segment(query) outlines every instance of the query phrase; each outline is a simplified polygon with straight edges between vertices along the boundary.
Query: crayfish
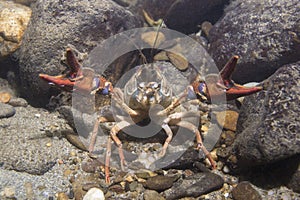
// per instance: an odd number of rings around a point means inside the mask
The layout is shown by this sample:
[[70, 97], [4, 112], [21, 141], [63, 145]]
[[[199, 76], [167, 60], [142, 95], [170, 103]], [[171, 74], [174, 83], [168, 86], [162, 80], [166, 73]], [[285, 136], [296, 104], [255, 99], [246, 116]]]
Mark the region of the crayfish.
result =
[[[159, 157], [163, 157], [166, 153], [167, 148], [173, 137], [173, 133], [170, 126], [175, 126], [182, 127], [195, 134], [196, 140], [196, 148], [204, 153], [213, 169], [217, 167], [210, 153], [203, 144], [200, 131], [189, 119], [190, 118], [201, 116], [199, 110], [183, 109], [179, 109], [188, 104], [197, 105], [204, 97], [208, 102], [213, 98], [218, 98], [218, 96], [225, 95], [228, 101], [234, 99], [260, 91], [263, 87], [246, 87], [236, 84], [231, 80], [231, 76], [237, 63], [238, 56], [233, 56], [227, 63], [219, 74], [210, 74], [204, 82], [196, 78], [182, 93], [177, 96], [172, 96], [172, 90], [168, 84], [167, 79], [161, 72], [160, 68], [157, 63], [146, 64], [136, 68], [134, 73], [125, 85], [123, 91], [121, 88], [115, 87], [101, 75], [95, 74], [93, 70], [89, 68], [82, 68], [73, 52], [69, 47], [66, 52], [67, 63], [70, 68], [69, 72], [58, 76], [52, 76], [44, 74], [39, 74], [40, 78], [50, 83], [55, 85], [63, 90], [71, 92], [76, 84], [76, 89], [86, 91], [92, 95], [96, 93], [103, 95], [109, 95], [124, 115], [118, 117], [118, 122], [111, 128], [107, 143], [105, 166], [105, 176], [106, 182], [110, 182], [109, 171], [112, 141], [116, 144], [118, 148], [121, 167], [123, 171], [126, 164], [121, 141], [117, 134], [123, 129], [149, 118], [164, 131], [167, 137], [162, 146]], [[98, 132], [98, 128], [101, 123], [115, 121], [111, 114], [98, 117], [95, 123], [91, 134], [91, 138], [88, 150], [92, 154]], [[197, 98], [191, 98], [192, 95]]]

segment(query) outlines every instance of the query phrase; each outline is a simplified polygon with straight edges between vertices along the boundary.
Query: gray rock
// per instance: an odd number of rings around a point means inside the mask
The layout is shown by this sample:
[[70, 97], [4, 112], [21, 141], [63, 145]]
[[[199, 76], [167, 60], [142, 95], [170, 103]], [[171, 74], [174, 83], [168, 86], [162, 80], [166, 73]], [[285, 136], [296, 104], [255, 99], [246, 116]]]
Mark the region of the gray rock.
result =
[[87, 53], [100, 42], [112, 35], [125, 30], [138, 27], [139, 23], [133, 15], [122, 7], [109, 0], [100, 0], [90, 1], [86, 0], [68, 1], [60, 1], [58, 0], [44, 1], [39, 0], [31, 5], [32, 11], [32, 17], [23, 38], [23, 42], [17, 55], [20, 61], [20, 73], [21, 83], [23, 87], [24, 95], [26, 97], [37, 105], [45, 105], [48, 101], [49, 97], [55, 93], [47, 85], [39, 79], [38, 74], [43, 73], [54, 75], [59, 74], [67, 68], [61, 65], [61, 58], [68, 44], [72, 44], [81, 52]]
[[262, 198], [258, 192], [259, 191], [256, 191], [250, 183], [245, 181], [238, 184], [232, 191], [232, 195], [234, 200], [245, 200], [243, 199], [252, 200], [261, 200]]
[[25, 99], [21, 98], [12, 98], [11, 100], [10, 98], [9, 104], [14, 107], [27, 107], [28, 105], [28, 103]]
[[159, 175], [157, 176], [151, 177], [146, 180], [145, 186], [149, 189], [159, 191], [163, 191], [171, 187], [172, 187], [174, 179], [174, 178], [166, 176]]
[[185, 179], [178, 180], [176, 183], [174, 183], [173, 187], [163, 192], [163, 194], [167, 200], [179, 199], [185, 197], [198, 197], [203, 194], [211, 192], [221, 188], [223, 186], [224, 180], [218, 175], [211, 173], [198, 173], [191, 176], [190, 176]]
[[2, 138], [0, 141], [0, 162], [4, 169], [8, 169], [25, 172], [32, 174], [36, 174], [40, 175], [43, 174], [49, 170], [56, 164], [58, 159], [68, 154], [70, 149], [72, 146], [64, 139], [58, 139], [47, 137], [45, 131], [48, 126], [60, 127], [60, 130], [66, 129], [70, 129], [64, 120], [58, 117], [59, 113], [50, 113], [42, 109], [37, 109], [30, 106], [25, 107], [16, 107], [16, 113], [13, 117], [1, 119], [0, 122], [0, 137]]
[[300, 108], [299, 106], [300, 102], [299, 96], [300, 96], [299, 84], [300, 80], [300, 62], [288, 65], [282, 67], [265, 82], [265, 91], [260, 92], [252, 96], [246, 97], [243, 103], [238, 121], [237, 132], [237, 137], [234, 144], [234, 151], [236, 152], [238, 159], [238, 164], [245, 166], [249, 166], [272, 163], [292, 156], [300, 153], [300, 140], [298, 136], [300, 128], [299, 118]]
[[59, 165], [57, 165], [48, 172], [43, 175], [34, 175], [23, 172], [19, 172], [12, 170], [8, 170], [0, 169], [0, 199], [14, 199], [12, 198], [5, 198], [1, 195], [4, 188], [6, 187], [13, 186], [15, 189], [14, 195], [15, 199], [50, 199], [50, 197], [55, 195], [58, 191], [68, 191], [71, 186], [71, 184], [68, 179], [68, 178], [64, 176], [63, 171]]
[[244, 83], [254, 81], [261, 81], [269, 76], [273, 73], [280, 67], [285, 64], [296, 62], [300, 56], [300, 45], [298, 37], [300, 33], [299, 12], [300, 2], [297, 0], [286, 1], [274, 0], [254, 0], [239, 0], [232, 1], [225, 11], [224, 17], [218, 21], [210, 31], [210, 40], [211, 44], [209, 50], [217, 65], [221, 68], [233, 54], [241, 57], [234, 74], [233, 79], [240, 83]]
[[8, 118], [13, 116], [16, 112], [16, 111], [13, 106], [0, 102], [0, 119], [3, 118]]
[[144, 200], [155, 200], [153, 199], [158, 200], [164, 200], [165, 198], [156, 191], [154, 190], [145, 190], [144, 193], [143, 198], [144, 196]]
[[22, 37], [28, 23], [30, 19], [31, 14], [31, 10], [27, 7], [10, 1], [0, 1], [0, 25], [1, 23], [0, 32], [1, 32], [0, 39], [0, 60], [12, 54], [21, 44]]

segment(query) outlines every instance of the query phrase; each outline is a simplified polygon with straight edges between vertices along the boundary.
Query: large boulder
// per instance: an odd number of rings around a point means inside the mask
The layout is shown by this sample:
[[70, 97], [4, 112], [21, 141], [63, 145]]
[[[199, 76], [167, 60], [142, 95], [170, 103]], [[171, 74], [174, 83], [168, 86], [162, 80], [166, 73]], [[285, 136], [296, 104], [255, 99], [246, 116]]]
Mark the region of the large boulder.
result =
[[265, 82], [266, 90], [245, 98], [238, 121], [237, 133], [237, 137], [234, 144], [234, 149], [238, 158], [238, 164], [245, 166], [261, 165], [273, 163], [277, 161], [291, 157], [300, 153], [300, 140], [299, 135], [300, 125], [299, 120], [300, 106], [300, 92], [299, 88], [300, 78], [300, 62], [297, 63], [286, 65], [281, 68]]
[[210, 31], [210, 52], [217, 65], [221, 68], [232, 55], [239, 55], [241, 58], [233, 77], [238, 83], [244, 83], [254, 81], [262, 81], [273, 73], [280, 67], [285, 64], [296, 62], [300, 56], [300, 46], [299, 39], [300, 29], [299, 12], [300, 2], [297, 0], [284, 1], [276, 0], [237, 0], [231, 2], [229, 6], [226, 8], [224, 16], [218, 21]]
[[125, 30], [138, 27], [140, 23], [129, 11], [109, 0], [100, 0], [90, 1], [86, 0], [66, 1], [53, 0], [49, 1], [43, 1], [39, 0], [32, 4], [32, 17], [24, 36], [22, 45], [18, 53], [20, 64], [20, 73], [23, 95], [27, 97], [34, 105], [45, 105], [50, 97], [53, 93], [46, 84], [41, 81], [38, 76], [39, 73], [44, 73], [52, 75], [60, 74], [66, 67], [61, 65], [61, 58], [68, 44], [74, 45], [79, 51], [87, 53], [99, 43], [110, 36]]

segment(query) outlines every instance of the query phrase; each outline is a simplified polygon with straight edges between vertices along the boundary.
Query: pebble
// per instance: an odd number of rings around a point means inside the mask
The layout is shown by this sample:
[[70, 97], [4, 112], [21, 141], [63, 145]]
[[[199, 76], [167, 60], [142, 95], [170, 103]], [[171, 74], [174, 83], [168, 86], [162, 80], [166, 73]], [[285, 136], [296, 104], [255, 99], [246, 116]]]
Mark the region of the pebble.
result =
[[10, 199], [15, 198], [15, 187], [11, 186], [7, 186], [9, 187], [5, 187], [3, 191], [5, 192], [3, 192], [5, 197], [8, 198], [12, 198]]
[[224, 111], [218, 112], [216, 114], [216, 118], [219, 125], [225, 129], [233, 131], [236, 131], [237, 121], [239, 115], [238, 112], [231, 110], [226, 110], [228, 111]]
[[0, 59], [9, 55], [13, 53], [21, 44], [22, 37], [25, 30], [30, 19], [31, 14], [31, 10], [29, 7], [14, 3], [15, 2], [5, 1], [0, 1], [0, 25], [1, 23], [0, 30], [1, 34], [0, 39], [1, 43], [0, 48]]
[[16, 111], [13, 106], [6, 104], [0, 102], [0, 119], [3, 118], [8, 118], [13, 116], [16, 112]]
[[0, 95], [0, 102], [4, 103], [8, 103], [10, 101], [11, 97], [11, 95], [9, 93], [5, 92], [1, 92]]
[[28, 103], [25, 99], [21, 98], [12, 98], [8, 103], [14, 107], [27, 107], [28, 105]]
[[105, 198], [103, 192], [103, 191], [98, 188], [91, 188], [85, 195], [83, 198], [83, 200], [105, 200]]
[[113, 192], [115, 192], [119, 194], [124, 192], [124, 188], [119, 184], [115, 184], [117, 185], [113, 185], [109, 187], [109, 190]]
[[135, 172], [135, 175], [139, 178], [145, 179], [156, 176], [158, 174], [149, 170], [144, 169], [140, 169], [142, 170], [137, 170], [139, 171]]
[[240, 182], [232, 191], [232, 195], [234, 200], [245, 200], [243, 199], [252, 200], [261, 200], [262, 198], [258, 192], [259, 191], [256, 191], [250, 183], [246, 181], [242, 181], [244, 182]]
[[145, 184], [146, 188], [158, 191], [163, 191], [173, 186], [173, 184], [174, 178], [160, 175], [156, 175], [158, 176], [151, 177], [147, 179]]
[[34, 195], [32, 183], [30, 182], [26, 182], [24, 185], [26, 193], [26, 198], [29, 199], [33, 199]]
[[57, 200], [68, 200], [69, 199], [67, 195], [68, 194], [66, 194], [63, 192], [59, 192], [57, 195]]
[[145, 190], [143, 197], [144, 197], [144, 200], [165, 200], [165, 198], [156, 191], [154, 190]]
[[225, 165], [223, 168], [223, 172], [225, 173], [229, 173], [230, 172], [230, 168], [229, 170], [228, 166]]
[[87, 148], [82, 142], [80, 139], [80, 138], [77, 134], [69, 133], [70, 134], [66, 134], [66, 139], [73, 145], [82, 150], [86, 151], [87, 149]]
[[91, 159], [85, 162], [82, 162], [81, 167], [83, 171], [90, 173], [94, 173], [102, 164], [99, 160], [95, 159]]

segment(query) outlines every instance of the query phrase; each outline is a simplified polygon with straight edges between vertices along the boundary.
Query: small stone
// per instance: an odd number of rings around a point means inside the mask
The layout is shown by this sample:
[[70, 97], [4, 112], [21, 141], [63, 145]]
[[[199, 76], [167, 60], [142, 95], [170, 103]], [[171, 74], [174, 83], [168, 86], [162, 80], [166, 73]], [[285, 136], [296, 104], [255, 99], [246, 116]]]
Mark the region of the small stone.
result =
[[83, 198], [83, 200], [105, 200], [105, 198], [103, 192], [103, 191], [98, 188], [91, 188], [85, 195]]
[[[141, 35], [141, 39], [145, 42], [151, 46], [149, 47], [154, 47], [154, 48], [156, 47], [160, 45], [158, 44], [161, 44], [165, 39], [165, 37], [163, 33], [162, 32], [152, 31], [148, 31], [150, 32], [146, 32]], [[155, 43], [155, 47], [154, 46]]]
[[76, 156], [76, 152], [72, 151], [70, 152], [70, 156], [73, 156], [71, 157]]
[[223, 168], [223, 172], [225, 173], [229, 173], [230, 172], [230, 168], [229, 170], [228, 166], [225, 165]]
[[213, 26], [210, 22], [206, 21], [204, 21], [201, 25], [201, 29], [207, 37], [208, 35], [209, 37], [209, 32]]
[[33, 187], [31, 182], [26, 182], [24, 185], [24, 186], [26, 193], [26, 198], [29, 199], [33, 199], [34, 197]]
[[11, 117], [15, 114], [16, 110], [11, 105], [5, 104], [0, 102], [0, 119], [3, 118], [7, 118]]
[[12, 98], [11, 100], [10, 98], [9, 104], [13, 106], [14, 107], [27, 107], [28, 105], [28, 103], [25, 99], [21, 98]]
[[81, 138], [77, 135], [69, 133], [70, 134], [66, 134], [66, 138], [71, 144], [80, 149], [86, 151], [87, 149], [88, 148], [84, 145], [80, 139]]
[[64, 176], [70, 176], [68, 175], [72, 174], [73, 171], [69, 169], [68, 169], [64, 171]]
[[101, 166], [102, 166], [102, 164], [99, 160], [95, 159], [90, 159], [92, 160], [89, 160], [85, 162], [84, 161], [81, 165], [82, 170], [89, 173], [94, 173], [97, 169], [98, 168]]
[[125, 177], [125, 181], [129, 182], [130, 183], [134, 181], [134, 178], [130, 175], [126, 175]]
[[67, 195], [68, 194], [66, 194], [63, 192], [59, 192], [57, 196], [57, 200], [68, 200], [69, 199]]
[[216, 118], [219, 125], [225, 129], [233, 131], [236, 131], [237, 121], [239, 115], [236, 111], [230, 110], [226, 110], [228, 111], [224, 111], [218, 112], [216, 114]]
[[135, 172], [135, 175], [139, 178], [145, 179], [156, 176], [157, 175], [156, 173], [149, 170], [144, 169], [140, 169], [142, 170], [137, 170], [139, 171]]
[[155, 190], [158, 191], [163, 191], [171, 187], [172, 187], [174, 179], [175, 178], [159, 175], [157, 176], [151, 177], [146, 180], [145, 186], [149, 189]]
[[110, 191], [115, 192], [119, 194], [124, 192], [124, 189], [121, 185], [117, 184], [115, 185], [113, 185], [109, 187], [109, 189]]
[[156, 191], [154, 190], [145, 190], [144, 194], [143, 198], [144, 196], [144, 200], [165, 200], [165, 198]]
[[9, 55], [12, 53], [20, 46], [23, 34], [26, 28], [31, 16], [31, 10], [29, 7], [7, 1], [0, 1], [0, 34], [1, 32], [0, 39], [0, 59]]
[[232, 191], [232, 195], [234, 200], [245, 200], [243, 199], [252, 200], [261, 200], [262, 198], [259, 194], [252, 186], [249, 182], [244, 181], [244, 182], [239, 183]]
[[9, 93], [5, 92], [1, 92], [0, 95], [0, 102], [4, 103], [8, 103], [10, 101], [11, 97], [11, 95]]
[[38, 113], [34, 115], [36, 118], [40, 118], [41, 116], [42, 115]]
[[50, 142], [46, 143], [47, 148], [48, 147], [51, 147], [53, 145], [51, 144], [53, 143]]
[[129, 189], [131, 192], [136, 191], [137, 185], [138, 187], [138, 182], [136, 181], [133, 182], [129, 184]]
[[11, 186], [7, 186], [9, 187], [5, 187], [4, 190], [4, 194], [6, 198], [14, 198], [15, 196], [15, 187]]

